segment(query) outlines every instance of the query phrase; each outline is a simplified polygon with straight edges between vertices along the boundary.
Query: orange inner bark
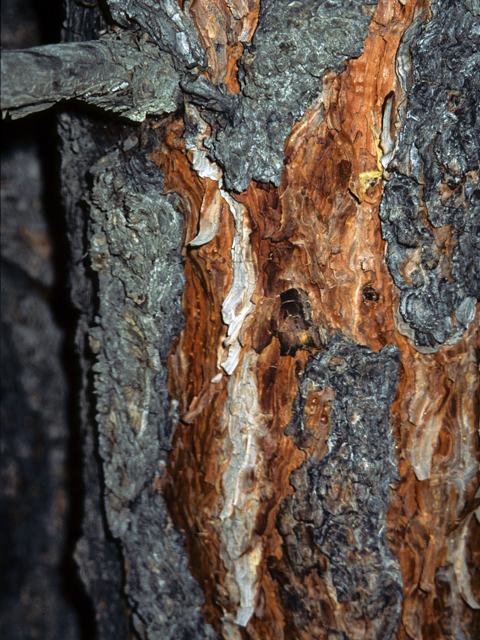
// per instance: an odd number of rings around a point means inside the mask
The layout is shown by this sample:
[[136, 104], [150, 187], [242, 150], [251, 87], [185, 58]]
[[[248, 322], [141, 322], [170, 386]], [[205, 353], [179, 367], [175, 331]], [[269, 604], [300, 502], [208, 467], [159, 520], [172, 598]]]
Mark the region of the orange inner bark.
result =
[[[254, 231], [250, 234], [258, 283], [252, 300], [256, 306], [240, 336], [243, 358], [253, 353], [263, 431], [260, 439], [261, 461], [253, 477], [245, 478], [242, 490], [258, 503], [252, 541], [261, 541], [262, 558], [258, 567], [255, 611], [246, 628], [236, 626], [237, 637], [267, 640], [285, 638], [327, 638], [326, 627], [342, 629], [342, 605], [336, 601], [320, 570], [326, 561], [319, 553], [317, 568], [300, 578], [290, 570], [276, 520], [280, 505], [293, 490], [288, 477], [307, 457], [284, 432], [298, 387], [297, 379], [309, 356], [320, 348], [311, 334], [293, 336], [300, 346], [294, 355], [282, 355], [283, 342], [272, 331], [272, 318], [277, 313], [279, 295], [291, 288], [307, 292], [315, 324], [326, 336], [336, 331], [377, 351], [387, 344], [397, 344], [402, 354], [399, 389], [392, 413], [401, 481], [393, 490], [387, 521], [389, 540], [400, 562], [404, 582], [405, 600], [397, 638], [444, 638], [442, 622], [447, 615], [462, 616], [465, 630], [480, 624], [478, 613], [451, 594], [440, 569], [452, 566], [451, 544], [461, 544], [462, 537], [478, 544], [466, 556], [465, 567], [480, 602], [479, 574], [474, 575], [473, 562], [478, 560], [479, 525], [472, 511], [456, 523], [464, 505], [472, 501], [478, 484], [478, 475], [463, 482], [460, 470], [478, 457], [478, 342], [479, 315], [459, 342], [434, 354], [420, 354], [397, 329], [398, 294], [387, 269], [378, 213], [383, 190], [379, 143], [384, 102], [392, 95], [396, 106], [402, 97], [395, 73], [395, 56], [403, 33], [423, 6], [421, 2], [380, 1], [361, 58], [347, 62], [342, 74], [324, 76], [322, 95], [293, 130], [285, 145], [285, 167], [280, 187], [252, 182], [247, 191], [234, 197], [246, 207]], [[166, 175], [166, 189], [180, 194], [186, 217], [185, 248], [187, 282], [183, 299], [186, 326], [172, 349], [169, 363], [171, 396], [178, 401], [181, 419], [176, 428], [164, 489], [175, 524], [185, 533], [192, 571], [206, 594], [205, 616], [220, 631], [226, 635], [224, 620], [234, 615], [240, 599], [232, 585], [223, 558], [220, 513], [225, 469], [230, 461], [223, 416], [228, 393], [228, 375], [219, 376], [218, 359], [227, 332], [221, 309], [233, 281], [231, 247], [235, 232], [234, 219], [223, 198], [220, 227], [214, 239], [200, 248], [187, 245], [196, 236], [205, 191], [219, 188], [194, 172], [182, 138], [184, 125], [177, 119], [167, 125], [163, 146], [150, 155]], [[230, 91], [236, 92], [236, 62], [241, 52], [237, 39], [242, 25], [254, 33], [259, 3], [249, 2], [243, 18], [235, 18], [224, 0], [192, 2], [191, 10], [209, 56], [209, 73], [213, 82], [225, 82]], [[304, 596], [310, 624], [299, 630], [281, 595], [285, 581]], [[419, 480], [415, 474], [428, 457], [431, 461], [427, 479]], [[360, 619], [355, 637], [364, 637], [366, 621]], [[458, 561], [455, 578], [467, 580]]]

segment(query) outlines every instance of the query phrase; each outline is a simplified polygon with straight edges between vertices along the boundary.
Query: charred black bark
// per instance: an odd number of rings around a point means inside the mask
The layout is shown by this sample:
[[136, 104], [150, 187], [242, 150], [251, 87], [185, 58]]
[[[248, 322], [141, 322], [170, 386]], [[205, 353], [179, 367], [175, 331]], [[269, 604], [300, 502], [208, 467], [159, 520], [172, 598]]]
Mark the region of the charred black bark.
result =
[[[478, 2], [454, 2], [439, 0], [431, 4], [432, 18], [425, 22], [422, 16], [411, 28], [399, 52], [397, 65], [399, 77], [403, 79], [407, 96], [406, 105], [399, 112], [397, 127], [401, 128], [395, 146], [383, 160], [390, 175], [385, 190], [381, 212], [383, 234], [388, 243], [387, 262], [395, 283], [401, 292], [400, 312], [404, 320], [404, 330], [422, 350], [433, 351], [457, 341], [474, 317], [476, 304], [480, 297], [480, 201], [479, 178], [480, 156], [480, 30], [480, 6]], [[435, 231], [446, 225], [455, 229], [455, 242], [450, 246], [443, 246]]]
[[[293, 405], [293, 416], [285, 432], [294, 439], [297, 446], [309, 453], [307, 460], [290, 478], [295, 493], [282, 506], [279, 517], [279, 526], [292, 570], [300, 579], [303, 574], [316, 571], [334, 587], [339, 602], [345, 606], [350, 624], [363, 616], [372, 622], [366, 636], [370, 639], [390, 640], [396, 632], [403, 598], [401, 573], [397, 559], [389, 548], [385, 530], [385, 515], [390, 503], [389, 487], [398, 477], [395, 444], [391, 432], [390, 413], [396, 390], [400, 357], [398, 350], [389, 345], [376, 354], [367, 347], [334, 338], [324, 352], [310, 358], [299, 382], [299, 393]], [[286, 581], [284, 598], [299, 602], [295, 615], [300, 626], [315, 615], [315, 604], [307, 594], [294, 590]], [[332, 624], [332, 637], [347, 639], [350, 635], [339, 633]]]

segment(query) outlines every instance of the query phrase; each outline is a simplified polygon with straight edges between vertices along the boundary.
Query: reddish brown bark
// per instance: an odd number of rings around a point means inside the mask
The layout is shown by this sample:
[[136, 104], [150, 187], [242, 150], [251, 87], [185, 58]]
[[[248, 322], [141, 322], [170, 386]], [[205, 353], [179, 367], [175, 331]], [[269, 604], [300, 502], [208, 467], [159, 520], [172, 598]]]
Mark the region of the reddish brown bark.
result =
[[[180, 120], [165, 122], [164, 146], [150, 156], [165, 172], [167, 189], [181, 194], [186, 217], [185, 246], [187, 284], [184, 295], [186, 326], [170, 354], [170, 393], [178, 401], [180, 417], [164, 487], [174, 521], [186, 534], [192, 571], [206, 593], [205, 616], [226, 638], [327, 638], [327, 628], [348, 632], [348, 637], [369, 638], [369, 619], [361, 618], [353, 624], [346, 604], [339, 603], [324, 576], [327, 559], [306, 540], [313, 567], [299, 579], [285, 559], [286, 523], [279, 533], [278, 510], [293, 490], [289, 475], [310, 456], [325, 456], [329, 417], [329, 395], [314, 394], [308, 409], [313, 439], [301, 450], [285, 432], [300, 376], [309, 355], [321, 350], [330, 336], [337, 332], [376, 351], [391, 343], [401, 350], [400, 384], [392, 412], [401, 481], [391, 489], [392, 501], [387, 520], [390, 544], [401, 565], [405, 597], [397, 640], [448, 638], [448, 628], [479, 629], [480, 576], [478, 572], [480, 527], [476, 518], [474, 494], [478, 486], [478, 332], [480, 312], [460, 341], [433, 354], [421, 353], [402, 333], [398, 293], [387, 268], [378, 212], [384, 188], [380, 141], [384, 103], [393, 97], [394, 111], [403, 98], [395, 73], [395, 58], [402, 35], [425, 4], [420, 2], [381, 1], [377, 10], [361, 58], [347, 62], [343, 74], [325, 74], [322, 94], [294, 128], [285, 145], [285, 166], [280, 187], [254, 183], [232, 203], [215, 179], [200, 176], [194, 150], [186, 148]], [[259, 6], [247, 2], [239, 20], [230, 2], [197, 2], [191, 8], [209, 58], [210, 78], [236, 92], [236, 61], [240, 55], [238, 35], [243, 27], [252, 35]], [[250, 262], [255, 278], [251, 306], [238, 334], [238, 365], [228, 375], [222, 367], [232, 347], [225, 346], [228, 328], [221, 308], [233, 284], [232, 245], [236, 236], [233, 207], [241, 207], [244, 217], [242, 261]], [[235, 498], [241, 506], [237, 524], [232, 524], [227, 511], [235, 445], [230, 418], [237, 413], [256, 423], [254, 465], [242, 467], [235, 477]], [[255, 608], [246, 627], [234, 623], [243, 597], [237, 581], [241, 566], [228, 553], [234, 535], [246, 536], [244, 560]], [[300, 596], [308, 612], [300, 629], [281, 592], [285, 582]], [[203, 230], [201, 220], [220, 225], [214, 237], [201, 247], [188, 244]], [[310, 315], [308, 319], [288, 310], [300, 300]], [[437, 234], [439, 247], [448, 241], [449, 228]], [[237, 311], [248, 301], [238, 302]]]

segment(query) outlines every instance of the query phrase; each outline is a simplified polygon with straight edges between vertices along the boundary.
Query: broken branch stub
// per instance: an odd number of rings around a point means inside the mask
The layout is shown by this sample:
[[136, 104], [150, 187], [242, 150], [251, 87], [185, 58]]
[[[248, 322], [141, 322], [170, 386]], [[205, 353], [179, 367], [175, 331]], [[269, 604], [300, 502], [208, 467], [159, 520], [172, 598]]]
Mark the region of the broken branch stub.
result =
[[1, 81], [2, 85], [1, 102], [2, 116], [17, 119], [48, 108], [60, 101], [74, 98], [105, 109], [116, 112], [135, 121], [143, 121], [148, 113], [159, 114], [175, 111], [181, 98], [179, 78], [170, 55], [160, 51], [157, 47], [148, 43], [136, 48], [129, 44], [121, 41], [106, 39], [97, 41], [49, 45], [23, 50], [3, 51], [1, 63]]

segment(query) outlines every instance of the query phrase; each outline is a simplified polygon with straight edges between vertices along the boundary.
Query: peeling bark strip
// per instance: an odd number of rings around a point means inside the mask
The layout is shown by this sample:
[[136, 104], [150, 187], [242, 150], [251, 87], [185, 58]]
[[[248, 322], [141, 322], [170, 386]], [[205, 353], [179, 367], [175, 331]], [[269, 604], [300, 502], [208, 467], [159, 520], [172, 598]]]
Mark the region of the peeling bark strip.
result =
[[227, 455], [228, 463], [219, 475], [218, 479], [221, 484], [223, 497], [223, 507], [219, 517], [221, 521], [220, 542], [220, 555], [227, 572], [226, 583], [230, 583], [230, 588], [239, 593], [239, 605], [236, 613], [235, 624], [246, 627], [255, 610], [258, 590], [258, 570], [262, 557], [262, 546], [260, 538], [255, 530], [256, 521], [260, 505], [259, 494], [251, 491], [256, 482], [262, 461], [262, 439], [267, 433], [258, 402], [258, 391], [255, 373], [256, 354], [249, 352], [246, 356], [238, 373], [229, 380], [228, 394], [219, 427], [225, 435], [224, 449]]

